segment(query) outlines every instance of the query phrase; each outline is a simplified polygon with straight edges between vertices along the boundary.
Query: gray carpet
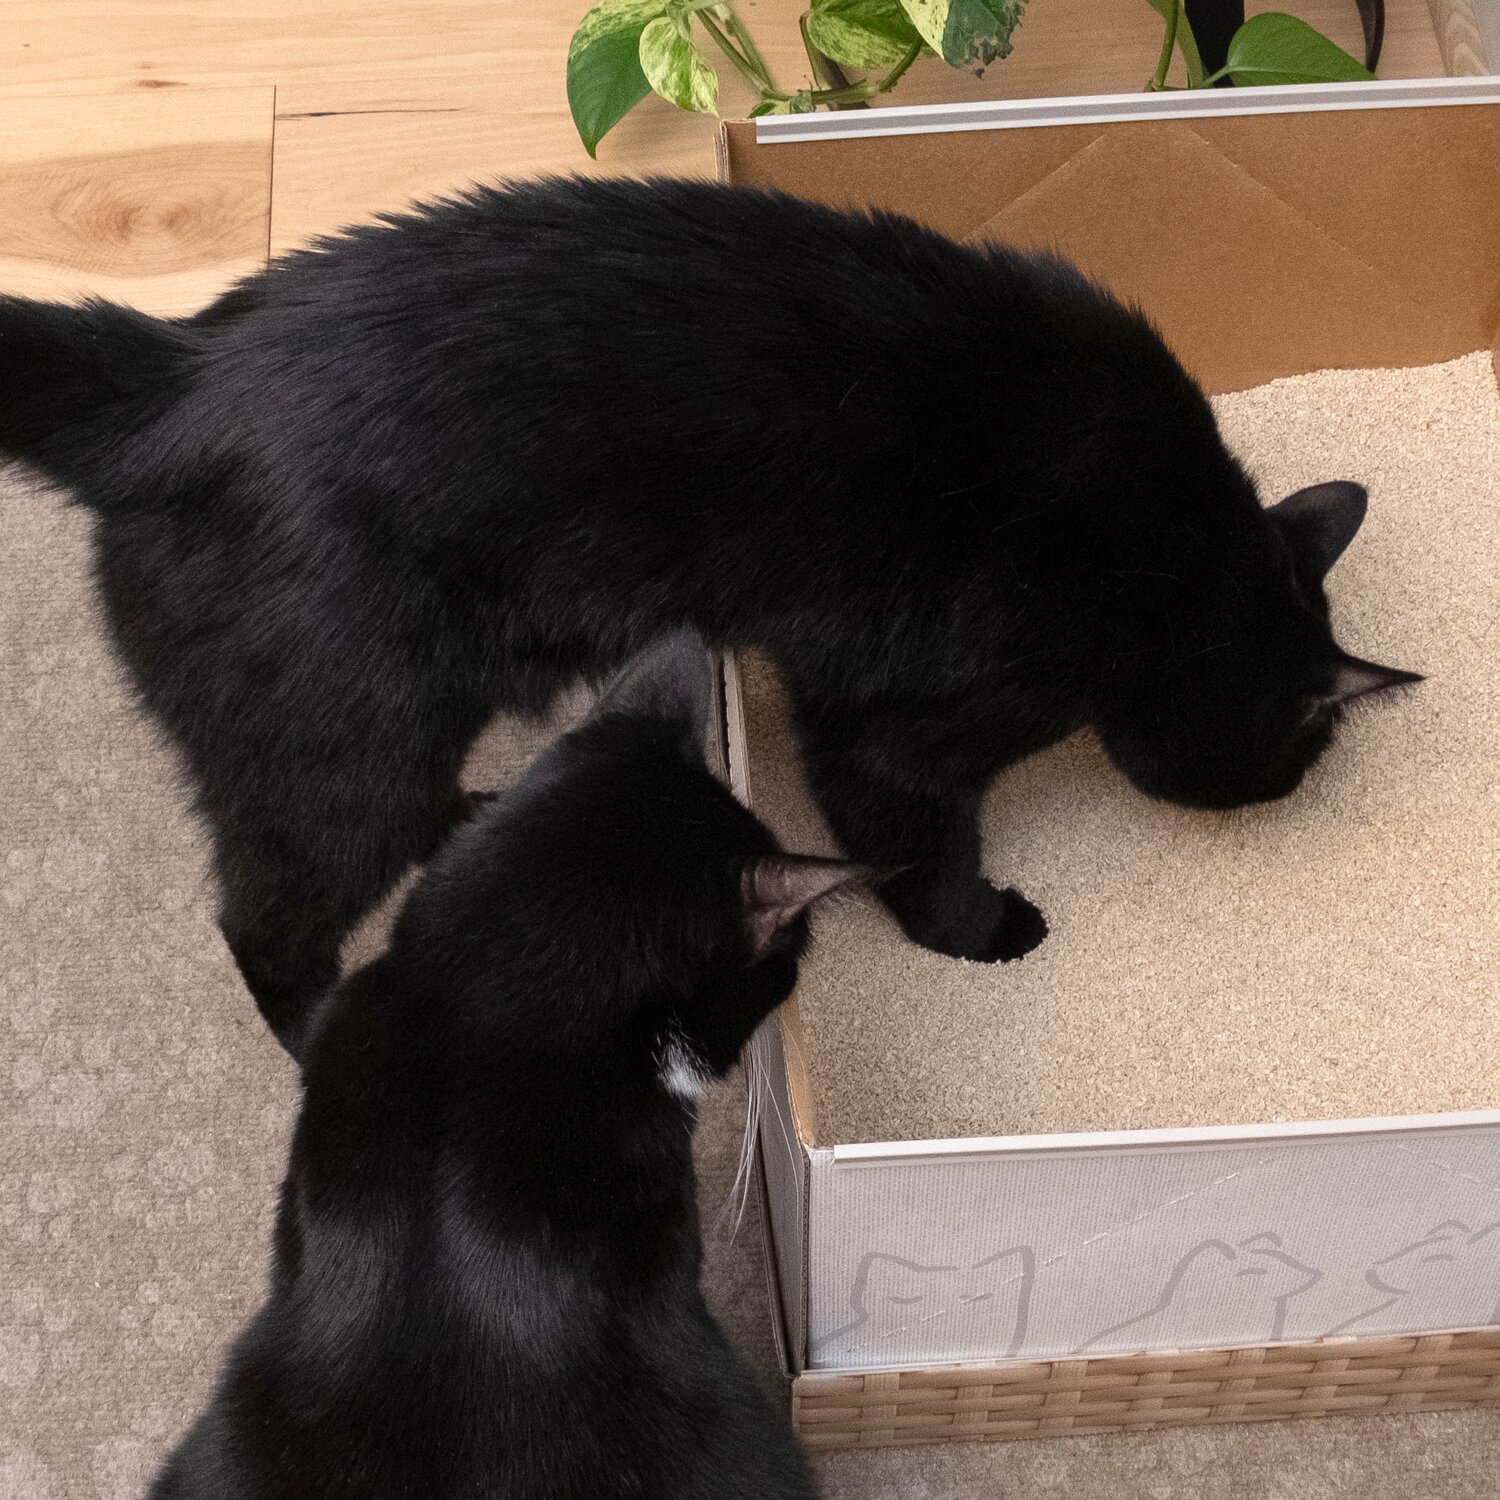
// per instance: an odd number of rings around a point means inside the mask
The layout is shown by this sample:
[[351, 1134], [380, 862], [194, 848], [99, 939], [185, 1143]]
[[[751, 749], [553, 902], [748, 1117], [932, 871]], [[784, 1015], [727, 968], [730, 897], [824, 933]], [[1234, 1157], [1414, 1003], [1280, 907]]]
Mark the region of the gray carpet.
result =
[[[260, 1298], [273, 1200], [296, 1098], [291, 1067], [263, 1030], [213, 926], [201, 836], [186, 812], [171, 758], [133, 707], [103, 644], [88, 598], [86, 518], [13, 476], [0, 478], [0, 1103], [0, 1500], [133, 1500], [207, 1393], [225, 1343]], [[1494, 1459], [1500, 1417], [1458, 1413], [833, 1456], [820, 1462], [829, 1500], [1066, 1496], [1137, 1500], [1483, 1500], [1500, 1495]], [[768, 1325], [758, 1217], [753, 1206], [733, 1241], [710, 1226], [707, 1275], [714, 1306], [769, 1384], [778, 1385]], [[715, 1219], [737, 1156], [741, 1096], [732, 1084], [709, 1100], [700, 1131], [705, 1219]], [[503, 727], [488, 740], [475, 774], [503, 775], [535, 738]]]

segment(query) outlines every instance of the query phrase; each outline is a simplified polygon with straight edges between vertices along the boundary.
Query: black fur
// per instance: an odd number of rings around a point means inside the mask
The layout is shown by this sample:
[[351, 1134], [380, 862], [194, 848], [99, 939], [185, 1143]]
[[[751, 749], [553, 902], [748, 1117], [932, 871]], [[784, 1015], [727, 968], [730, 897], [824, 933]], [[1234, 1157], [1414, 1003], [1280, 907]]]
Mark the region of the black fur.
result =
[[[303, 1101], [281, 1198], [269, 1299], [231, 1350], [214, 1399], [157, 1479], [153, 1500], [812, 1500], [814, 1485], [787, 1423], [775, 1414], [702, 1302], [691, 1151], [694, 1103], [668, 1086], [673, 1058], [691, 1079], [724, 1073], [755, 1026], [791, 992], [812, 898], [855, 874], [837, 862], [779, 858], [773, 838], [702, 766], [708, 672], [702, 647], [680, 639], [652, 652], [579, 728], [544, 754], [525, 780], [454, 837], [409, 898], [386, 954], [348, 980], [309, 1030]], [[769, 870], [782, 899], [756, 937], [755, 873]]]
[[849, 855], [894, 871], [881, 892], [912, 938], [947, 953], [993, 961], [1026, 953], [1047, 930], [1036, 908], [982, 880], [976, 806], [997, 771], [1082, 726], [1095, 725], [1121, 767], [1151, 794], [1218, 807], [1286, 793], [1329, 739], [1339, 693], [1319, 567], [1346, 526], [1354, 487], [1278, 522], [1223, 446], [1204, 398], [1147, 323], [1059, 260], [953, 243], [912, 223], [704, 184], [555, 181], [490, 191], [352, 232], [275, 263], [195, 319], [168, 325], [99, 305], [74, 311], [0, 302], [0, 446], [51, 471], [97, 511], [101, 590], [144, 699], [182, 746], [216, 844], [224, 933], [266, 1018], [294, 1052], [310, 1005], [334, 980], [346, 931], [465, 808], [455, 781], [468, 744], [496, 710], [538, 708], [569, 678], [605, 672], [658, 632], [689, 623], [715, 644], [769, 648], [787, 679], [815, 793]]

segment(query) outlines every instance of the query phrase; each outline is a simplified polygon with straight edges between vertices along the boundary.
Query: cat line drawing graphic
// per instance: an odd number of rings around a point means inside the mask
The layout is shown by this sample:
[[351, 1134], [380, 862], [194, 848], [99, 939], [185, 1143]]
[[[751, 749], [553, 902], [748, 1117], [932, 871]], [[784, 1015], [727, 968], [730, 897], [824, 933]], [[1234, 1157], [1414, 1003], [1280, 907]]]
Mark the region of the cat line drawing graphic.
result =
[[1364, 1278], [1378, 1300], [1327, 1331], [1326, 1337], [1350, 1331], [1387, 1313], [1382, 1322], [1427, 1330], [1492, 1325], [1500, 1320], [1500, 1220], [1475, 1229], [1460, 1220], [1447, 1220], [1436, 1225], [1423, 1237], [1370, 1264]]
[[962, 1317], [961, 1330], [965, 1344], [973, 1344], [975, 1352], [1013, 1357], [1025, 1343], [1035, 1272], [1035, 1254], [1030, 1246], [1013, 1246], [966, 1266], [930, 1266], [882, 1252], [868, 1253], [859, 1262], [850, 1296], [851, 1320], [817, 1341], [818, 1357], [848, 1357], [914, 1327], [947, 1316]]
[[1285, 1252], [1280, 1235], [1264, 1231], [1232, 1243], [1214, 1238], [1198, 1243], [1177, 1261], [1158, 1298], [1142, 1312], [1102, 1330], [1072, 1350], [1076, 1355], [1109, 1347], [1145, 1348], [1164, 1339], [1177, 1342], [1182, 1336], [1182, 1308], [1196, 1306], [1213, 1308], [1216, 1325], [1236, 1328], [1236, 1337], [1274, 1343], [1284, 1335], [1288, 1303], [1320, 1282], [1322, 1273]]

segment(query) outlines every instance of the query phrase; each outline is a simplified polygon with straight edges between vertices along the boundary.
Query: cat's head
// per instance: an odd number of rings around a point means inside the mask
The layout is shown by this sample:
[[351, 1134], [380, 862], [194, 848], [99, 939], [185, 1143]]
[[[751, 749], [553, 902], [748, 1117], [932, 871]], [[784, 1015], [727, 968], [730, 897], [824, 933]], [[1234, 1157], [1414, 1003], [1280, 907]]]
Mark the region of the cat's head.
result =
[[1300, 490], [1262, 511], [1257, 502], [1240, 510], [1228, 534], [1211, 538], [1217, 555], [1191, 577], [1164, 574], [1136, 592], [1136, 610], [1151, 622], [1146, 644], [1122, 655], [1123, 666], [1095, 724], [1111, 756], [1142, 791], [1190, 807], [1227, 808], [1278, 798], [1292, 792], [1331, 742], [1344, 706], [1356, 699], [1422, 678], [1417, 674], [1364, 661], [1345, 652], [1334, 639], [1323, 579], [1358, 531], [1366, 512], [1366, 492], [1356, 484], [1335, 482]]
[[[681, 632], [640, 653], [605, 690], [585, 720], [541, 755], [521, 782], [453, 838], [428, 879], [428, 922], [439, 913], [447, 941], [459, 949], [466, 986], [530, 984], [525, 1024], [550, 1028], [541, 1044], [556, 1054], [651, 1071], [668, 1091], [687, 1098], [732, 1066], [755, 1027], [791, 993], [808, 931], [808, 908], [820, 898], [867, 876], [863, 868], [844, 861], [783, 854], [774, 837], [706, 767], [704, 743], [713, 686], [711, 660], [698, 637]], [[544, 1016], [532, 1001], [545, 996]]]

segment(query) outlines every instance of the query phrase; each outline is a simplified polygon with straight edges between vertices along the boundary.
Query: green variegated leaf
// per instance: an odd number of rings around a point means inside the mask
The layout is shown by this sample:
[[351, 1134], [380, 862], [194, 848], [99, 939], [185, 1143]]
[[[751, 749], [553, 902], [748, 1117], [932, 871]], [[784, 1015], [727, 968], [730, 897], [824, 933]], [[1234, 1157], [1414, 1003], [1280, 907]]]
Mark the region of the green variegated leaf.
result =
[[681, 109], [716, 115], [718, 77], [687, 34], [685, 21], [663, 16], [649, 22], [642, 31], [639, 44], [640, 65], [651, 89]]
[[942, 42], [949, 12], [949, 0], [902, 0], [903, 7], [914, 26], [929, 47], [942, 56]]
[[843, 65], [862, 68], [890, 67], [899, 62], [920, 38], [899, 0], [815, 0], [806, 15], [807, 31], [813, 43], [824, 55]]
[[588, 153], [593, 156], [600, 140], [651, 89], [639, 61], [640, 36], [648, 23], [663, 14], [666, 0], [603, 0], [586, 13], [572, 37], [567, 63], [567, 89], [573, 120]]
[[1367, 80], [1375, 76], [1357, 60], [1308, 24], [1292, 16], [1274, 12], [1261, 12], [1245, 22], [1230, 40], [1224, 72], [1238, 85], [1277, 84]]
[[991, 62], [1008, 56], [1012, 49], [1011, 36], [1020, 19], [1025, 0], [951, 0], [948, 22], [945, 29], [942, 55], [951, 65], [982, 74]]
[[1025, 0], [900, 0], [904, 9], [924, 41], [952, 66], [982, 74], [991, 62], [1008, 55], [1011, 50], [1011, 34], [1020, 20]]

